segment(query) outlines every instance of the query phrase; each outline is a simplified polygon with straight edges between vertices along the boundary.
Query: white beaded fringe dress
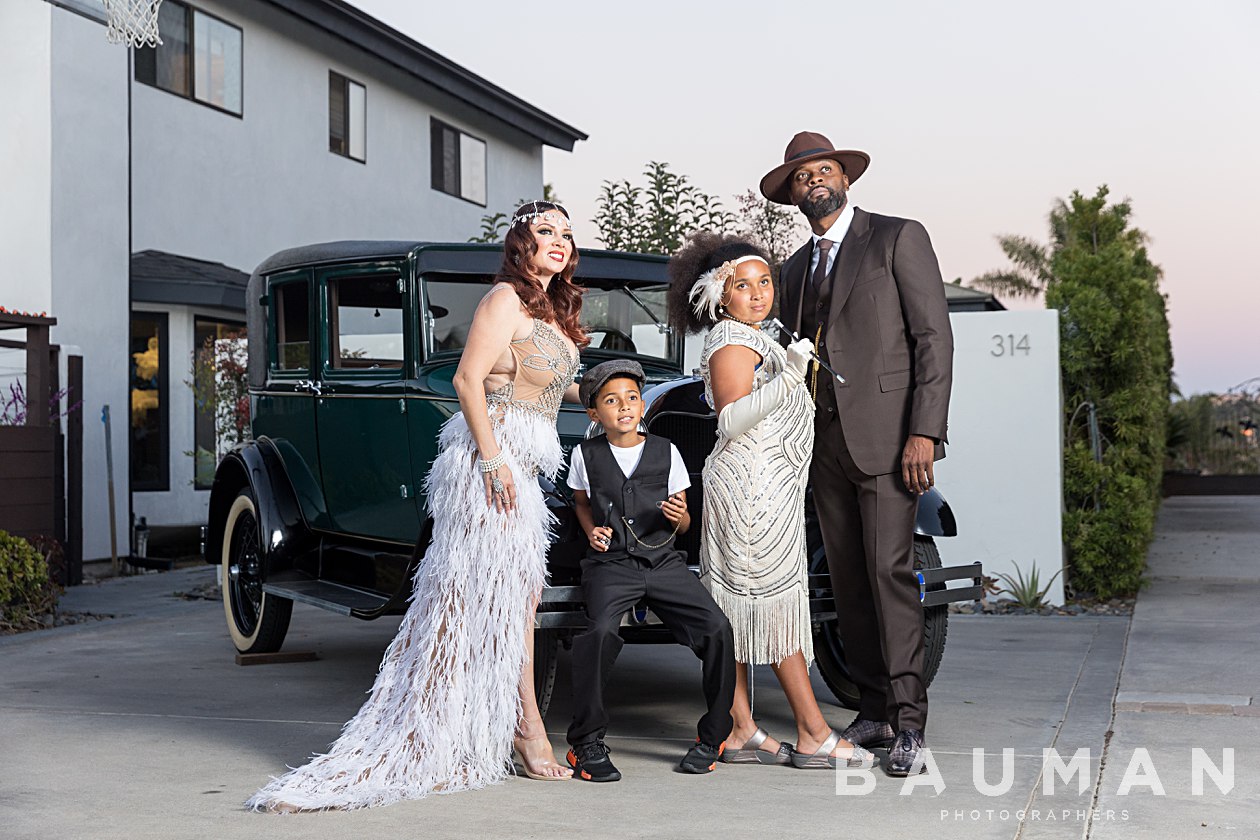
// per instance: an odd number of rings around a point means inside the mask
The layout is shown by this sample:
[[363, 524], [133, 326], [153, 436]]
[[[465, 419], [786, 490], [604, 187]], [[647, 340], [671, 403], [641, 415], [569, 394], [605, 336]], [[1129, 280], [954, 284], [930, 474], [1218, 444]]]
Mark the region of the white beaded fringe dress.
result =
[[[731, 622], [737, 662], [773, 665], [800, 651], [808, 665], [814, 658], [808, 591], [804, 507], [813, 443], [814, 402], [803, 384], [791, 390], [786, 400], [753, 428], [731, 439], [720, 434], [703, 470], [704, 504], [701, 544], [701, 579]], [[787, 353], [760, 330], [726, 319], [710, 329], [700, 360], [709, 405], [715, 405], [708, 361], [715, 351], [732, 344], [749, 347], [763, 357], [752, 382], [754, 391], [783, 372]]]

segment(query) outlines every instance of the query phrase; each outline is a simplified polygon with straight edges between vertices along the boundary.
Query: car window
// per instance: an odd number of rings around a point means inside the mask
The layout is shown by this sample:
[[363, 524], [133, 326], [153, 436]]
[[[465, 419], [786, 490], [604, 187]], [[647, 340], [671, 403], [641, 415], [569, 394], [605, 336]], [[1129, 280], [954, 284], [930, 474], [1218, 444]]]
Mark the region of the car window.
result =
[[293, 371], [310, 369], [309, 309], [309, 284], [304, 280], [277, 285], [272, 292], [274, 302], [272, 309], [275, 318], [276, 354], [273, 366], [279, 370]]
[[329, 369], [340, 370], [402, 369], [404, 356], [404, 323], [403, 294], [399, 288], [398, 276], [394, 274], [376, 274], [367, 276], [342, 276], [330, 278], [327, 283], [329, 322]]
[[[628, 290], [620, 285], [599, 286], [597, 281], [585, 280], [587, 291], [583, 299], [582, 323], [590, 332], [592, 342], [589, 349], [606, 351], [615, 355], [641, 355], [677, 364], [673, 357], [671, 336], [666, 328], [666, 286], [650, 285]], [[485, 277], [471, 275], [431, 274], [424, 278], [427, 312], [425, 316], [428, 353], [463, 350], [475, 308], [488, 289]]]
[[628, 291], [623, 288], [590, 288], [583, 299], [583, 323], [590, 333], [591, 349], [630, 353], [662, 359], [669, 359], [671, 346], [669, 333], [661, 327], [667, 320], [664, 287], [649, 287]]
[[428, 353], [462, 350], [465, 345], [475, 309], [490, 287], [483, 276], [439, 275], [426, 277], [424, 283], [426, 311], [424, 317]]

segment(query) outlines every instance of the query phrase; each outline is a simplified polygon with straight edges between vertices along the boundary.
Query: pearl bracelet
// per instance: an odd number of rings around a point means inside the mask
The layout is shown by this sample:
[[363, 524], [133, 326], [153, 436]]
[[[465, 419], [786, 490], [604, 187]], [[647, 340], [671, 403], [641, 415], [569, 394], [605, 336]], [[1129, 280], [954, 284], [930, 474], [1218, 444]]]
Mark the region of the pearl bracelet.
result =
[[505, 462], [505, 458], [502, 449], [499, 454], [492, 458], [487, 460], [479, 460], [479, 469], [482, 474], [488, 474], [496, 472]]

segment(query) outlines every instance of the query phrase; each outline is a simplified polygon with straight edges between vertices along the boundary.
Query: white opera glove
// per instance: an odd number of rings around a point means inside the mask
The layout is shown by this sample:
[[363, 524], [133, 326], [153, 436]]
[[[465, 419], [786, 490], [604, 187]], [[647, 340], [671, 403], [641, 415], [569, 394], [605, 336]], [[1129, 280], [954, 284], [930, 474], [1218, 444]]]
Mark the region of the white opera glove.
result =
[[787, 368], [796, 370], [803, 381], [814, 351], [814, 346], [811, 340], [807, 338], [802, 338], [786, 346], [787, 360]]
[[[724, 407], [718, 416], [718, 427], [721, 434], [729, 440], [749, 431], [787, 400], [792, 391], [804, 381], [804, 363], [796, 364], [791, 357], [791, 349], [803, 343], [798, 342], [789, 347], [789, 363], [781, 373], [760, 388]], [[813, 347], [806, 338], [803, 344]], [[807, 354], [804, 358], [808, 362]]]

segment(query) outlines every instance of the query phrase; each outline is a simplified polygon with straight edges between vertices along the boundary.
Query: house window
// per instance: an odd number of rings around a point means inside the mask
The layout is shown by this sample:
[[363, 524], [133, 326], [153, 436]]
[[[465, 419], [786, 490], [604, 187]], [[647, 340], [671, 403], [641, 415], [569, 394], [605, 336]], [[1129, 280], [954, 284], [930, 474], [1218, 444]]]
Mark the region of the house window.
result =
[[168, 388], [167, 313], [133, 312], [131, 318], [129, 355], [130, 359], [130, 483], [132, 491], [164, 491], [169, 489]]
[[196, 318], [194, 322], [194, 376], [192, 381], [196, 409], [194, 417], [194, 485], [195, 489], [208, 489], [212, 486], [219, 450], [236, 441], [235, 424], [248, 421], [248, 400], [244, 405], [236, 404], [243, 389], [245, 373], [244, 358], [245, 324], [235, 322]]
[[404, 324], [403, 295], [397, 275], [339, 277], [328, 281], [329, 308], [329, 368], [336, 370], [401, 370], [404, 358]]
[[135, 80], [192, 99], [239, 116], [242, 112], [242, 29], [223, 20], [172, 0], [164, 0], [159, 9], [159, 31], [163, 42], [160, 46], [135, 48]]
[[432, 188], [486, 207], [486, 143], [436, 119], [431, 119], [431, 150]]
[[329, 147], [332, 152], [361, 162], [365, 161], [366, 103], [366, 87], [330, 70], [329, 79]]
[[309, 287], [306, 281], [298, 281], [276, 286], [273, 292], [273, 309], [275, 320], [276, 352], [274, 357], [276, 369], [284, 371], [310, 371], [309, 306]]

